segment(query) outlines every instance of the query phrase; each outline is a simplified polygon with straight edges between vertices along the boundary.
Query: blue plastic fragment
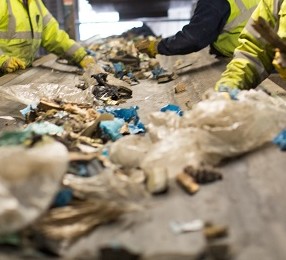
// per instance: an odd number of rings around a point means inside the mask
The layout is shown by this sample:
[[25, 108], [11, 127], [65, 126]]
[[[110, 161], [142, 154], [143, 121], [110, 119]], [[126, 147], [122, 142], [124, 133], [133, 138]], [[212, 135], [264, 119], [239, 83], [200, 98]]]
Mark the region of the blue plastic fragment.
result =
[[140, 122], [136, 125], [135, 125], [131, 123], [128, 124], [128, 129], [130, 133], [130, 134], [134, 134], [143, 133], [145, 132], [145, 127], [143, 123]]
[[114, 120], [105, 121], [101, 121], [99, 126], [105, 134], [109, 136], [109, 137], [112, 141], [116, 141], [118, 139], [122, 137], [122, 133], [121, 135], [120, 130], [121, 129], [125, 122], [124, 120], [119, 118], [115, 118]]
[[123, 77], [124, 76], [124, 72], [125, 68], [123, 63], [119, 62], [117, 63], [113, 63], [113, 65], [115, 72], [115, 76], [119, 78]]
[[105, 107], [104, 108], [97, 110], [100, 112], [104, 112], [109, 113], [115, 116], [115, 117], [124, 119], [126, 122], [130, 122], [131, 120], [135, 120], [135, 121], [139, 120], [139, 117], [137, 111], [140, 108], [137, 106], [133, 106], [129, 108], [123, 108]]
[[30, 104], [26, 107], [24, 109], [20, 110], [21, 114], [25, 117], [27, 114], [33, 110], [35, 110], [37, 107], [38, 103], [34, 103]]
[[163, 73], [167, 71], [162, 68], [163, 67], [158, 66], [156, 67], [151, 71], [153, 75], [153, 78], [157, 79], [159, 75], [163, 74]]
[[41, 122], [33, 123], [27, 126], [24, 130], [26, 132], [33, 132], [37, 134], [42, 135], [48, 134], [53, 135], [60, 134], [64, 132], [64, 130], [62, 126], [58, 126], [49, 122], [45, 121], [46, 122]]
[[54, 200], [53, 205], [55, 207], [63, 207], [69, 204], [72, 200], [73, 194], [71, 189], [69, 188], [62, 188], [57, 194]]
[[101, 113], [109, 113], [115, 116], [115, 118], [119, 118], [124, 120], [125, 122], [129, 123], [128, 126], [129, 132], [132, 134], [143, 133], [145, 132], [145, 128], [144, 124], [140, 121], [137, 111], [140, 108], [137, 106], [133, 106], [129, 108], [120, 108], [108, 107], [104, 107], [97, 110]]
[[183, 114], [183, 112], [179, 106], [173, 104], [169, 104], [165, 106], [160, 109], [161, 112], [172, 111], [179, 115], [180, 116], [184, 115]]
[[280, 147], [281, 150], [284, 151], [286, 150], [286, 129], [284, 130], [283, 130], [274, 138], [272, 142]]

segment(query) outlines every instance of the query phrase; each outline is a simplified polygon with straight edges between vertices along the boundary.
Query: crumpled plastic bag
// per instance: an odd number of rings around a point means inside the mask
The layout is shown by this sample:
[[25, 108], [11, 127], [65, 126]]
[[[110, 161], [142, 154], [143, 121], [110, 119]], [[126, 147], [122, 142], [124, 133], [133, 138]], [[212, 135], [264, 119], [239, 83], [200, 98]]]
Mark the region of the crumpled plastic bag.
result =
[[[251, 91], [242, 91], [237, 95], [238, 100], [227, 99], [220, 93], [213, 93], [207, 99], [202, 101], [195, 105], [190, 111], [186, 111], [182, 117], [172, 112], [163, 113], [157, 112], [150, 115], [150, 122], [147, 127], [150, 138], [153, 142], [145, 156], [141, 156], [140, 166], [147, 174], [153, 171], [157, 167], [162, 167], [167, 170], [169, 176], [174, 176], [182, 170], [185, 166], [190, 165], [197, 167], [204, 165], [217, 165], [222, 159], [236, 156], [255, 149], [272, 140], [278, 132], [285, 128], [286, 122], [286, 102], [282, 99], [278, 97], [272, 97], [261, 91], [249, 90]], [[124, 143], [124, 136], [120, 142]]]
[[60, 187], [61, 181], [67, 169], [68, 163], [68, 152], [64, 145], [58, 142], [39, 144], [31, 148], [26, 148], [22, 146], [4, 146], [0, 147], [0, 163], [1, 167], [0, 174], [0, 234], [11, 233], [19, 230], [31, 223], [45, 211], [50, 206]]
[[147, 152], [151, 143], [145, 136], [135, 135], [130, 135], [118, 140], [112, 144], [109, 151], [109, 155], [112, 162], [116, 164], [122, 165], [123, 167], [130, 168], [134, 168], [139, 167], [140, 163], [140, 162]]

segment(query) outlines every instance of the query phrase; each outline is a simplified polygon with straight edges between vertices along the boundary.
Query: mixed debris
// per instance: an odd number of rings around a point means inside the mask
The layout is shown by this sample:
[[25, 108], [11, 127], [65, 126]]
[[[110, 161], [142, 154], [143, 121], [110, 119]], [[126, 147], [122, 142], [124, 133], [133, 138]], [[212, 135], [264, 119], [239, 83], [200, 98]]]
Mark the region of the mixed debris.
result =
[[[130, 36], [135, 32], [130, 32], [124, 36], [107, 38], [87, 47], [95, 52], [99, 65], [95, 68], [89, 68], [82, 76], [82, 82], [75, 88], [77, 92], [69, 102], [64, 95], [42, 95], [33, 99], [34, 103], [21, 110], [26, 123], [16, 131], [2, 132], [0, 136], [0, 162], [1, 166], [0, 183], [0, 237], [6, 244], [20, 244], [28, 240], [31, 245], [59, 255], [76, 241], [99, 226], [119, 221], [127, 214], [144, 210], [153, 195], [164, 194], [176, 187], [181, 187], [189, 194], [194, 195], [199, 191], [202, 185], [222, 180], [223, 176], [217, 166], [226, 158], [234, 157], [257, 148], [270, 141], [283, 129], [286, 123], [286, 103], [282, 99], [271, 97], [260, 91], [241, 91], [229, 96], [222, 93], [212, 93], [188, 111], [184, 111], [178, 106], [170, 104], [149, 115], [149, 125], [144, 125], [137, 114], [139, 107], [119, 108], [117, 105], [132, 97], [132, 85], [138, 84], [141, 79], [153, 79], [160, 83], [171, 81], [177, 77], [176, 73], [167, 71], [161, 67], [158, 61], [138, 52], [134, 45], [135, 39]], [[196, 255], [193, 259], [230, 259], [230, 247], [222, 240], [230, 234], [227, 226], [198, 220], [186, 223], [172, 222], [171, 229], [177, 234], [188, 232], [202, 231], [206, 241], [206, 247], [200, 255]], [[115, 254], [127, 255], [128, 259], [141, 259], [139, 255], [124, 248], [115, 248], [105, 247], [101, 249], [101, 259], [108, 259]], [[285, 149], [285, 131], [273, 141]], [[175, 94], [186, 91], [186, 84], [180, 81], [174, 88]], [[22, 93], [26, 93], [24, 104], [28, 99], [29, 87], [18, 86]], [[178, 61], [177, 68], [184, 68]], [[252, 111], [251, 115], [245, 111]]]

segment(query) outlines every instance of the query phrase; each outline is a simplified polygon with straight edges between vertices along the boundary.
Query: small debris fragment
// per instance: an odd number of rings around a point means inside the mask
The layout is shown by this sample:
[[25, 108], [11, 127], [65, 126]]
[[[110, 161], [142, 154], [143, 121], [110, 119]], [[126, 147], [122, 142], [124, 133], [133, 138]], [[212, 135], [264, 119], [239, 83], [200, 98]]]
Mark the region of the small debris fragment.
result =
[[194, 180], [191, 176], [186, 173], [182, 172], [184, 173], [181, 173], [176, 176], [176, 180], [181, 187], [187, 192], [190, 194], [194, 194], [198, 191], [200, 187]]
[[139, 254], [134, 253], [128, 250], [124, 247], [122, 247], [119, 245], [112, 246], [114, 245], [110, 246], [108, 246], [100, 248], [100, 260], [109, 260], [113, 259], [122, 260], [138, 260], [141, 258]]
[[204, 229], [204, 234], [205, 238], [209, 240], [212, 239], [222, 238], [228, 236], [228, 227], [224, 225], [217, 225], [210, 223], [206, 223]]
[[175, 93], [180, 93], [186, 91], [186, 89], [187, 85], [183, 82], [180, 82], [176, 84], [175, 89]]
[[147, 176], [147, 181], [146, 186], [147, 184], [147, 189], [150, 193], [155, 194], [160, 194], [166, 192], [168, 188], [168, 177], [166, 172], [165, 169], [159, 168], [153, 168], [151, 173], [150, 171]]
[[215, 241], [215, 242], [208, 243], [207, 248], [207, 252], [210, 259], [217, 260], [230, 260], [234, 258], [232, 258], [231, 249], [230, 245], [226, 242], [219, 241]]
[[222, 174], [216, 170], [212, 167], [208, 166], [205, 166], [198, 168], [197, 169], [192, 166], [187, 166], [186, 168], [185, 166], [184, 172], [192, 177], [197, 183], [201, 184], [213, 182], [222, 179]]
[[204, 223], [202, 220], [198, 219], [195, 220], [187, 222], [183, 222], [171, 221], [170, 224], [171, 230], [176, 234], [178, 234], [186, 232], [194, 232], [202, 230], [203, 226], [204, 228]]
[[160, 83], [166, 83], [175, 79], [178, 77], [174, 72], [170, 73], [164, 73], [160, 74], [157, 78], [157, 82]]

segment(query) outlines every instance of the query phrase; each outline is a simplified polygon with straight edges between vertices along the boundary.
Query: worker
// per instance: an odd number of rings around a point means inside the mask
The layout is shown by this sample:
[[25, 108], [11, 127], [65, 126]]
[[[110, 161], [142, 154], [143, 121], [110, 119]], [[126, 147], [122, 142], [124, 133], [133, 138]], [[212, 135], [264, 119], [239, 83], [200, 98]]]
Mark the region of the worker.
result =
[[95, 63], [93, 56], [88, 55], [84, 48], [73, 40], [69, 38], [68, 34], [59, 28], [59, 24], [46, 8], [41, 0], [0, 0], [0, 69], [2, 73], [8, 73], [13, 72], [19, 69], [24, 69], [32, 64], [37, 55], [40, 45], [48, 51], [68, 60], [73, 63], [85, 68], [90, 64]]
[[183, 55], [198, 51], [210, 45], [210, 54], [221, 56], [232, 57], [234, 49], [238, 46], [238, 37], [244, 26], [260, 0], [198, 0], [193, 16], [191, 18], [190, 23], [184, 26], [181, 31], [178, 32], [173, 36], [159, 40], [147, 40], [144, 42], [139, 42], [135, 45], [139, 51], [147, 53], [150, 57], [154, 57], [158, 54], [167, 55]]
[[275, 68], [282, 78], [286, 79], [286, 69], [280, 61], [285, 55], [261, 37], [259, 33], [253, 28], [252, 24], [257, 21], [258, 17], [262, 17], [270, 26], [276, 30], [279, 37], [284, 39], [286, 36], [286, 1], [280, 0], [261, 0], [246, 26], [242, 32], [239, 38], [240, 45], [235, 49], [234, 56], [219, 80], [215, 85], [215, 89], [219, 91], [224, 91], [228, 92], [233, 90], [254, 88], [260, 84]]

